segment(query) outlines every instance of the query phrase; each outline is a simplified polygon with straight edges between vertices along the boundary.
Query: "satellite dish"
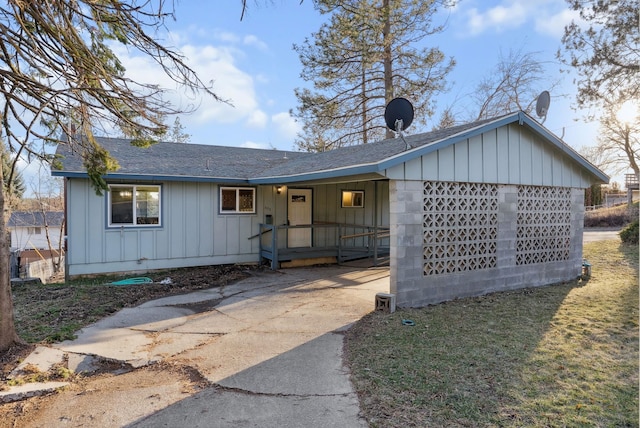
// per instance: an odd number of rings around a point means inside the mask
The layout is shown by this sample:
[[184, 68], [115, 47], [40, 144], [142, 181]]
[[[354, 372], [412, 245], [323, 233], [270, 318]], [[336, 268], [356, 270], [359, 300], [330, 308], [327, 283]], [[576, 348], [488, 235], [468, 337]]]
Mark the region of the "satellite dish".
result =
[[536, 113], [539, 118], [546, 118], [550, 103], [550, 95], [548, 91], [543, 91], [538, 97], [536, 103]]
[[414, 110], [411, 102], [404, 98], [399, 97], [391, 100], [386, 106], [384, 115], [386, 124], [388, 128], [396, 132], [400, 133], [411, 125], [414, 117]]

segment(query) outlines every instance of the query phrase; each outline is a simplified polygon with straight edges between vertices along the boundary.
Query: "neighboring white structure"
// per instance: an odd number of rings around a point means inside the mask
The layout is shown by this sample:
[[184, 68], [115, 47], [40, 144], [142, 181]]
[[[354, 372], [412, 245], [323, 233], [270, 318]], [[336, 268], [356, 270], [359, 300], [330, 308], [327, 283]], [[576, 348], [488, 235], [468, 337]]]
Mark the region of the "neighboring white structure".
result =
[[8, 227], [11, 233], [11, 248], [15, 250], [43, 249], [48, 250], [49, 246], [47, 240], [47, 228], [52, 249], [58, 249], [61, 237], [61, 229], [63, 225], [64, 216], [64, 212], [60, 211], [37, 212], [23, 211], [16, 211], [11, 214], [8, 224]]

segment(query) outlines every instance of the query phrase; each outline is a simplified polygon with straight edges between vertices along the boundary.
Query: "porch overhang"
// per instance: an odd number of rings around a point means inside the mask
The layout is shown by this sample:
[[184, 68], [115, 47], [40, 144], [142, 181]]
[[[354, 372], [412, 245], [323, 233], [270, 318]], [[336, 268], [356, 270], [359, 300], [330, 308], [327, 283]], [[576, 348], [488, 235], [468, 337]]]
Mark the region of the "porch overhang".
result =
[[380, 169], [378, 163], [374, 164], [369, 164], [352, 167], [306, 173], [287, 175], [267, 177], [252, 178], [248, 180], [249, 184], [289, 184], [293, 183], [318, 184], [323, 184], [350, 181], [362, 181], [377, 180], [386, 178]]

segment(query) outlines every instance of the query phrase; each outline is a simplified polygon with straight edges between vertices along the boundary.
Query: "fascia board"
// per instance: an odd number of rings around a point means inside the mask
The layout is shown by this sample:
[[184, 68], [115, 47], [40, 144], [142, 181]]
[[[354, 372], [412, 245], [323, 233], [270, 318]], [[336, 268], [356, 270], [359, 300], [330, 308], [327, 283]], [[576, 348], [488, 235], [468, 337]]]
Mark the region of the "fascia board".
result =
[[[244, 178], [214, 177], [181, 176], [161, 175], [124, 174], [123, 174], [109, 174], [102, 177], [106, 180], [129, 180], [150, 181], [154, 181], [158, 182], [162, 181], [173, 182], [195, 182], [218, 183], [241, 184], [249, 184], [248, 180]], [[89, 178], [87, 173], [83, 172], [72, 172], [54, 171], [51, 176], [56, 176], [68, 178]]]

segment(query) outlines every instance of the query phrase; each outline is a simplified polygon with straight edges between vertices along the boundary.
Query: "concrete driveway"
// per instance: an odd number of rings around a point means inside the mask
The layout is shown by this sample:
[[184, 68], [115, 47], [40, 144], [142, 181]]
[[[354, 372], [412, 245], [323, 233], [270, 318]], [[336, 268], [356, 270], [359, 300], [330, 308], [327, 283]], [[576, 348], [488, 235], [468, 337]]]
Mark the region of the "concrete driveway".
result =
[[61, 395], [35, 426], [64, 421], [66, 426], [203, 427], [366, 427], [366, 422], [360, 418], [358, 402], [342, 360], [343, 329], [375, 308], [375, 293], [389, 291], [389, 268], [356, 268], [329, 266], [263, 272], [230, 286], [152, 301], [136, 308], [126, 309], [81, 331], [76, 339], [55, 345], [78, 370], [90, 369], [94, 356], [125, 362], [135, 367], [160, 362], [192, 368], [209, 381], [209, 387], [194, 395], [181, 394], [174, 386], [131, 392], [123, 390]]
[[[125, 363], [137, 368], [159, 363], [192, 369], [207, 381], [207, 387], [199, 392], [186, 391], [183, 384], [169, 375], [158, 377], [156, 371], [136, 371], [88, 383], [83, 390], [65, 390], [53, 396], [46, 407], [31, 410], [33, 417], [25, 427], [70, 426], [99, 427], [110, 426], [151, 427], [363, 427], [367, 425], [359, 416], [359, 405], [342, 360], [342, 331], [374, 308], [375, 293], [389, 291], [389, 268], [357, 268], [341, 266], [328, 266], [262, 272], [232, 285], [152, 301], [135, 308], [125, 309], [81, 331], [76, 339], [40, 349], [24, 363], [51, 364], [66, 360], [70, 368], [78, 372], [94, 370], [99, 359]], [[586, 229], [583, 242], [620, 238], [617, 230]], [[0, 395], [11, 395], [14, 391], [2, 391]]]
[[620, 238], [619, 234], [621, 230], [620, 228], [585, 228], [583, 232], [583, 243], [595, 242], [605, 240], [619, 240]]

